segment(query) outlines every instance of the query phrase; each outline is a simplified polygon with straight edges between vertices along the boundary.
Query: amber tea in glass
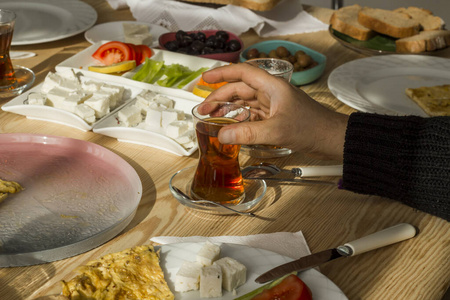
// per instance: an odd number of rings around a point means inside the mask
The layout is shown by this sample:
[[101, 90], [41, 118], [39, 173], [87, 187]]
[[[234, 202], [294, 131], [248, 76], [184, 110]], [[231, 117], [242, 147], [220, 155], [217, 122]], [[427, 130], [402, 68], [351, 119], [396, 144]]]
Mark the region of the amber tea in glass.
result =
[[6, 10], [0, 9], [0, 90], [4, 90], [2, 91], [13, 89], [17, 86], [17, 81], [14, 73], [14, 69], [12, 65], [9, 53], [12, 39], [15, 20], [16, 17], [14, 12]]
[[240, 145], [229, 145], [221, 144], [218, 139], [218, 134], [220, 129], [233, 123], [248, 121], [250, 114], [249, 110], [239, 105], [231, 103], [211, 103], [198, 104], [193, 110], [193, 114], [200, 155], [197, 168], [192, 182], [191, 191], [192, 197], [196, 199], [203, 199], [222, 203], [223, 204], [239, 204], [245, 197], [245, 192], [238, 158], [240, 149]]

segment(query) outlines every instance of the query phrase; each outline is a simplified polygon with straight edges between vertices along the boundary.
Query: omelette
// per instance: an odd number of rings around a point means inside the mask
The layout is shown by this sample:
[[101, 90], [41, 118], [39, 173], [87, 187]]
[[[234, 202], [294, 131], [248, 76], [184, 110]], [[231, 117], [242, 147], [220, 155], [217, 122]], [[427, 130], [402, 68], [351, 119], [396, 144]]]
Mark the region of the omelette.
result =
[[8, 181], [0, 179], [0, 203], [7, 198], [9, 194], [16, 193], [22, 190], [23, 190], [23, 188], [19, 183], [12, 181]]
[[147, 245], [139, 246], [119, 252], [106, 255], [97, 260], [89, 262], [85, 265], [78, 267], [76, 271], [79, 274], [69, 281], [62, 281], [62, 294], [70, 299], [77, 300], [89, 299], [90, 300], [129, 300], [133, 299], [148, 300], [170, 300], [174, 299], [174, 295], [170, 290], [164, 278], [164, 274], [159, 264], [159, 252], [155, 252], [153, 246]]

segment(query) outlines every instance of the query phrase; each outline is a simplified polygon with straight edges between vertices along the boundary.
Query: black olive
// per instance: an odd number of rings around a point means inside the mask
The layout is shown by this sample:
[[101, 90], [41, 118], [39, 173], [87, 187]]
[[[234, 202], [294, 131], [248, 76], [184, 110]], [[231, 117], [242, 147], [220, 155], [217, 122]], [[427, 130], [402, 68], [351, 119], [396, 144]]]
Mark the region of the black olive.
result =
[[231, 40], [227, 43], [226, 47], [227, 51], [232, 52], [238, 51], [242, 48], [241, 47], [240, 43], [236, 40]]
[[217, 31], [215, 35], [219, 38], [221, 38], [225, 40], [226, 42], [229, 38], [229, 34], [225, 31]]
[[180, 42], [180, 47], [186, 47], [190, 46], [193, 40], [189, 35], [185, 35]]
[[209, 47], [214, 48], [214, 44], [216, 40], [216, 36], [212, 35], [213, 36], [210, 36], [206, 39], [205, 44], [205, 46]]
[[186, 32], [182, 30], [178, 30], [175, 35], [176, 39], [176, 40], [180, 41], [184, 38], [183, 37], [187, 35], [187, 33]]
[[206, 41], [206, 35], [202, 32], [197, 32], [196, 37], [197, 40], [204, 42]]
[[225, 42], [221, 39], [216, 39], [216, 41], [215, 41], [213, 46], [214, 46], [215, 49], [223, 49], [225, 46]]
[[180, 53], [186, 54], [188, 53], [188, 49], [187, 47], [183, 47], [181, 48], [177, 48], [179, 49], [175, 52]]
[[214, 49], [210, 47], [204, 47], [201, 52], [202, 55], [209, 54], [210, 54], [214, 53]]
[[197, 38], [197, 37], [196, 33], [189, 33], [191, 34], [187, 34], [194, 40], [198, 39]]
[[199, 52], [205, 47], [205, 43], [201, 42], [203, 41], [198, 40], [194, 40], [191, 45], [190, 47], [192, 50], [199, 51]]
[[192, 55], [200, 55], [200, 51], [196, 50], [197, 49], [188, 48], [187, 54]]
[[174, 40], [172, 41], [170, 41], [164, 44], [164, 46], [167, 50], [172, 51], [177, 51], [177, 50], [179, 46], [179, 45], [178, 41]]

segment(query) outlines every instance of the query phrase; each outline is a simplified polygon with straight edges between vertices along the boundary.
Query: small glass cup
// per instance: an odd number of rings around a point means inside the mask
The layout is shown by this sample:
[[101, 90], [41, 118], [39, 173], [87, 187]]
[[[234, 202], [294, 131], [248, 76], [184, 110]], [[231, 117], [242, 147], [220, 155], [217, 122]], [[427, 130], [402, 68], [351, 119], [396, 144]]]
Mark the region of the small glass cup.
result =
[[[289, 83], [293, 74], [294, 68], [293, 64], [288, 61], [282, 59], [272, 58], [254, 58], [245, 62], [266, 71], [272, 75], [283, 79]], [[243, 145], [241, 149], [243, 153], [256, 158], [266, 158], [283, 157], [291, 154], [293, 151], [290, 149], [278, 146], [268, 145]]]
[[234, 103], [222, 102], [209, 102], [199, 104], [193, 108], [192, 113], [198, 141], [200, 155], [198, 164], [191, 187], [191, 194], [194, 199], [201, 199], [213, 201], [223, 204], [238, 204], [245, 199], [244, 181], [242, 176], [238, 158], [241, 145], [229, 145], [221, 144], [218, 139], [218, 133], [220, 129], [231, 124], [245, 122], [250, 119], [250, 110]]
[[17, 81], [12, 63], [9, 54], [11, 45], [16, 17], [15, 13], [12, 11], [0, 9], [0, 90], [3, 91], [14, 89], [17, 85]]

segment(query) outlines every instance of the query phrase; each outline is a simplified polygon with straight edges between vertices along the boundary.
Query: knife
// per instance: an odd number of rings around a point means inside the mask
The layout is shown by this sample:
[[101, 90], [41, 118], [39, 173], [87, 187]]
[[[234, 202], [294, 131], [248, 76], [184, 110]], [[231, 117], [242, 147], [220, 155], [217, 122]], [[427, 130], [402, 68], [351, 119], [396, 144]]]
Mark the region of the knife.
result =
[[292, 272], [297, 271], [302, 271], [339, 258], [353, 256], [402, 241], [412, 238], [418, 234], [418, 229], [410, 224], [405, 223], [401, 223], [385, 229], [337, 247], [312, 254], [274, 268], [266, 272], [254, 280], [258, 283], [264, 283], [275, 279]]

